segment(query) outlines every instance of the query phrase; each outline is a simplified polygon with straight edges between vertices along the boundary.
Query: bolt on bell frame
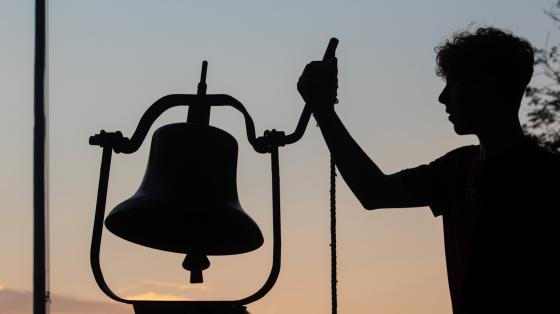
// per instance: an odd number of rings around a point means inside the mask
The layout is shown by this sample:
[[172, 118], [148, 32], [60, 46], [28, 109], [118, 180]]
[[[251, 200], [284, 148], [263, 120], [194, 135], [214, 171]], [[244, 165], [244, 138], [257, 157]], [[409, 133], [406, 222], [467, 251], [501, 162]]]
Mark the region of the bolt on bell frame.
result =
[[[279, 275], [281, 255], [280, 188], [278, 147], [297, 142], [303, 136], [311, 115], [311, 110], [306, 103], [294, 132], [287, 135], [283, 131], [267, 130], [262, 137], [256, 137], [254, 122], [244, 106], [233, 97], [223, 94], [206, 94], [206, 78], [207, 62], [204, 60], [197, 94], [175, 94], [164, 96], [151, 105], [141, 118], [135, 131], [130, 139], [123, 136], [121, 132], [101, 132], [89, 138], [89, 143], [103, 148], [97, 199], [90, 254], [90, 261], [94, 277], [99, 287], [107, 296], [116, 301], [133, 305], [136, 314], [166, 313], [170, 314], [189, 313], [245, 313], [245, 305], [261, 299], [272, 289]], [[182, 266], [191, 272], [191, 283], [203, 282], [202, 271], [210, 266], [206, 255], [221, 255], [238, 254], [254, 250], [262, 245], [262, 235], [256, 225], [239, 205], [235, 183], [237, 144], [231, 135], [224, 131], [209, 125], [210, 107], [215, 106], [230, 106], [239, 111], [244, 117], [248, 141], [257, 153], [271, 153], [273, 237], [273, 261], [270, 274], [262, 287], [250, 296], [237, 300], [215, 301], [165, 301], [125, 299], [115, 294], [106, 283], [100, 265], [99, 259], [112, 152], [130, 154], [138, 150], [155, 120], [165, 111], [175, 106], [189, 106], [187, 123], [178, 123], [163, 126], [154, 133], [147, 170], [139, 189], [131, 198], [117, 206], [108, 216], [105, 222], [107, 228], [121, 238], [142, 245], [162, 250], [187, 254]], [[179, 225], [189, 223], [190, 214], [206, 222], [212, 220], [214, 230], [202, 236], [188, 233], [189, 227], [197, 229], [196, 222], [189, 226]], [[208, 156], [214, 161], [222, 154], [226, 156], [217, 162], [225, 165], [216, 167], [215, 174], [199, 173], [199, 163], [205, 163]], [[335, 37], [329, 41], [323, 60], [333, 59], [338, 41]], [[153, 209], [159, 206], [168, 208], [166, 220], [159, 220]], [[231, 172], [230, 185], [218, 183], [214, 179], [226, 172]], [[146, 228], [146, 223], [141, 223], [136, 227], [130, 223], [131, 219], [156, 224], [155, 233]], [[215, 198], [211, 215], [200, 199]], [[238, 230], [243, 230], [233, 241], [227, 239]], [[222, 147], [229, 147], [227, 152], [217, 151]], [[168, 227], [169, 223], [178, 223], [176, 228]], [[236, 222], [235, 227], [229, 227], [230, 220]], [[161, 156], [167, 156], [165, 162], [161, 162]], [[195, 179], [185, 181], [185, 175]], [[228, 195], [223, 200], [218, 195]], [[194, 208], [185, 211], [181, 208]]]

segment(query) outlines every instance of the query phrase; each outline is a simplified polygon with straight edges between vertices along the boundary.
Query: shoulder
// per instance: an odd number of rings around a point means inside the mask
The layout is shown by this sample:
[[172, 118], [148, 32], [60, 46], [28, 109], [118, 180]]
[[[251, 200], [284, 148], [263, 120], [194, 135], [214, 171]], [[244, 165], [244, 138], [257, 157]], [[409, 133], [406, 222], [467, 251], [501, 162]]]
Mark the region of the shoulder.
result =
[[559, 180], [560, 176], [560, 155], [549, 151], [540, 146], [535, 143], [531, 142], [527, 146], [523, 154], [523, 163], [520, 170], [526, 175], [537, 181]]
[[540, 208], [539, 214], [545, 214], [547, 209], [552, 209], [557, 207], [558, 181], [560, 178], [560, 155], [551, 152], [531, 141], [526, 143], [522, 150], [518, 151], [519, 156], [512, 158], [512, 162], [508, 163], [506, 168], [511, 174], [508, 178], [507, 184], [513, 191], [517, 191], [521, 200], [526, 204], [532, 208]]
[[459, 177], [464, 176], [469, 166], [479, 153], [480, 149], [478, 145], [470, 145], [457, 148], [450, 151], [442, 156], [427, 164], [423, 164], [416, 167], [402, 170], [394, 175], [401, 177], [406, 186], [427, 189], [448, 185], [449, 182], [460, 182]]
[[429, 165], [436, 168], [441, 167], [447, 168], [459, 166], [459, 168], [463, 168], [461, 166], [471, 162], [478, 155], [480, 151], [480, 145], [469, 145], [467, 146], [463, 146], [455, 149], [432, 161]]
[[560, 170], [560, 154], [553, 153], [540, 146], [536, 143], [531, 140], [526, 140], [521, 150], [518, 152], [523, 162], [533, 170], [547, 170], [554, 172]]
[[397, 174], [405, 176], [436, 176], [442, 174], [449, 174], [465, 168], [479, 153], [480, 149], [478, 145], [470, 145], [468, 146], [463, 146], [450, 151], [429, 163], [412, 168], [402, 170]]

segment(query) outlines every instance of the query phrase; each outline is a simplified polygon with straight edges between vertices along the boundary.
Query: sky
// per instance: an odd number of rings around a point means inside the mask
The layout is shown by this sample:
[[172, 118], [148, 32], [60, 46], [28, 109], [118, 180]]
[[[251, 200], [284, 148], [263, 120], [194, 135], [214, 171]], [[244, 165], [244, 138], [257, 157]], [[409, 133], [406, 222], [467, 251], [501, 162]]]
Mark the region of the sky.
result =
[[[437, 97], [445, 83], [435, 75], [435, 47], [457, 31], [490, 25], [509, 30], [540, 47], [559, 38], [554, 24], [542, 12], [554, 3], [550, 0], [300, 1], [188, 1], [106, 0], [90, 1], [50, 0], [49, 5], [49, 130], [50, 288], [52, 295], [52, 313], [133, 313], [132, 308], [113, 303], [96, 287], [89, 265], [89, 249], [101, 155], [101, 149], [88, 145], [88, 137], [102, 129], [131, 135], [144, 111], [157, 99], [170, 93], [195, 93], [202, 60], [208, 60], [208, 93], [226, 93], [241, 101], [254, 119], [258, 136], [268, 128], [293, 132], [304, 104], [296, 91], [297, 80], [306, 63], [321, 58], [330, 37], [338, 37], [339, 101], [336, 110], [354, 138], [386, 174], [431, 161], [453, 148], [477, 142], [472, 136], [456, 136]], [[442, 314], [451, 312], [445, 267], [441, 218], [434, 218], [428, 208], [364, 210], [339, 177], [337, 190], [338, 230], [339, 312], [344, 313], [419, 313]], [[210, 124], [230, 132], [239, 142], [238, 188], [241, 205], [262, 229], [265, 242], [261, 249], [242, 255], [212, 257], [202, 285], [188, 285], [188, 274], [181, 267], [182, 255], [136, 246], [105, 231], [100, 259], [109, 285], [122, 296], [141, 299], [237, 299], [253, 293], [264, 283], [272, 262], [270, 156], [255, 153], [248, 144], [241, 115], [230, 108], [214, 108]], [[3, 154], [0, 166], [0, 198], [4, 203], [0, 211], [0, 306], [5, 314], [31, 313], [32, 259], [33, 0], [1, 0], [0, 5], [0, 140]], [[329, 154], [312, 120], [302, 141], [280, 149], [283, 248], [282, 269], [274, 289], [261, 300], [249, 305], [251, 313], [327, 313], [330, 308], [329, 206], [328, 193]], [[132, 155], [114, 154], [107, 203], [107, 212], [136, 191], [144, 172], [150, 145], [149, 136], [138, 152]], [[184, 106], [167, 111], [152, 128], [187, 119]]]

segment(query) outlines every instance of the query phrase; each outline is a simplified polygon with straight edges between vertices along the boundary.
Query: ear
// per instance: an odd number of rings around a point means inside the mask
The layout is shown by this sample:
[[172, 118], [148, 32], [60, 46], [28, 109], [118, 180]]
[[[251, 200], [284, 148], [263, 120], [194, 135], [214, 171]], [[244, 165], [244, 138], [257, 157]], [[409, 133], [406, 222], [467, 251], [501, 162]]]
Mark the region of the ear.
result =
[[499, 102], [506, 99], [504, 98], [508, 92], [506, 88], [504, 82], [494, 75], [485, 75], [480, 77], [477, 81], [481, 92], [483, 97], [487, 98], [490, 102]]

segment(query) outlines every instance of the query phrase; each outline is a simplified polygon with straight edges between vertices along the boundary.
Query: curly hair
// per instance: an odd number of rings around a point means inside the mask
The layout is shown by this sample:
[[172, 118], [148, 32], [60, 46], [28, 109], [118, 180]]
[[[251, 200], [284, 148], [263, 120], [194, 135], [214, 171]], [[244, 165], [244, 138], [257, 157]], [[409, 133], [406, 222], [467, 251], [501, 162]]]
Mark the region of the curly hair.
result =
[[466, 31], [457, 33], [450, 39], [435, 48], [437, 54], [436, 61], [437, 65], [436, 70], [437, 75], [446, 79], [451, 77], [464, 78], [495, 77], [504, 87], [515, 89], [518, 98], [522, 95], [533, 74], [534, 56], [533, 48], [527, 40], [517, 37], [512, 34], [493, 27], [479, 28], [473, 33]]

